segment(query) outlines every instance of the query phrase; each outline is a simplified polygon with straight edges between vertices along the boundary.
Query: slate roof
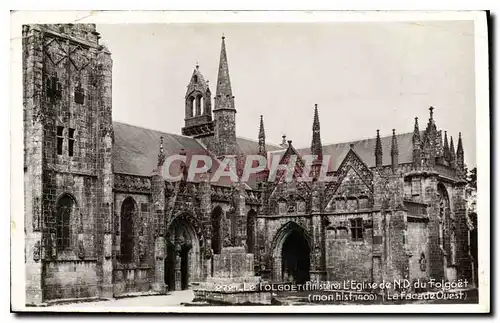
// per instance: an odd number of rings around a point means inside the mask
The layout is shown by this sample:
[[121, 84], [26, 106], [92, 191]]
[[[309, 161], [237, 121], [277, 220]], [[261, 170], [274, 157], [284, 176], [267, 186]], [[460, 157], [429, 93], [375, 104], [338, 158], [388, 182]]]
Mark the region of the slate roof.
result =
[[147, 176], [151, 176], [153, 171], [157, 168], [160, 137], [164, 136], [164, 150], [166, 155], [177, 154], [184, 148], [188, 151], [203, 153], [205, 151], [202, 145], [198, 142], [190, 137], [162, 132], [118, 122], [113, 122], [114, 137], [113, 154], [113, 160], [114, 172], [136, 175]]
[[[251, 140], [245, 138], [237, 137], [238, 153], [246, 155], [253, 155], [258, 154], [258, 141]], [[266, 150], [268, 151], [272, 151], [282, 149], [281, 147], [273, 145], [267, 144], [266, 145]]]
[[[143, 176], [151, 176], [157, 167], [160, 137], [164, 136], [164, 152], [167, 157], [171, 155], [179, 154], [183, 148], [186, 153], [188, 165], [193, 155], [210, 155], [202, 144], [198, 141], [190, 137], [168, 133], [127, 124], [119, 122], [113, 122], [114, 133], [113, 160], [114, 172]], [[239, 153], [246, 155], [257, 154], [258, 150], [258, 142], [243, 138], [237, 138], [238, 149]], [[232, 183], [229, 177], [222, 176], [215, 184], [220, 185], [229, 185]], [[219, 161], [212, 155], [212, 176], [215, 172]], [[174, 170], [179, 164], [174, 162], [171, 171], [172, 176], [178, 175]], [[267, 150], [272, 150], [280, 148], [272, 145], [267, 145]], [[255, 179], [251, 177], [247, 184], [253, 186]], [[198, 181], [199, 175], [193, 180]]]

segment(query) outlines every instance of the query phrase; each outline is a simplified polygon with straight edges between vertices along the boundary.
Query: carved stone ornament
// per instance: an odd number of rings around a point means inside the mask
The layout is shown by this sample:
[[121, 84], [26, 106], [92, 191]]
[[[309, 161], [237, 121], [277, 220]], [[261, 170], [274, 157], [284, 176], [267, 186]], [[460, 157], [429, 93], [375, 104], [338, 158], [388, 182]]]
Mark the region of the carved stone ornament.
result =
[[123, 191], [132, 192], [151, 192], [151, 182], [150, 178], [146, 177], [135, 176], [120, 174], [115, 174], [114, 181], [115, 189]]
[[425, 272], [427, 267], [427, 261], [425, 257], [425, 255], [426, 254], [422, 253], [420, 258], [419, 260], [420, 270], [423, 272]]
[[85, 250], [83, 238], [84, 237], [78, 239], [78, 241], [77, 254], [78, 258], [83, 259], [85, 256]]
[[41, 248], [40, 241], [37, 241], [33, 247], [33, 260], [36, 262], [40, 261], [41, 255]]
[[139, 238], [139, 257], [142, 261], [145, 257], [147, 252], [147, 248], [146, 239], [144, 235], [140, 235]]

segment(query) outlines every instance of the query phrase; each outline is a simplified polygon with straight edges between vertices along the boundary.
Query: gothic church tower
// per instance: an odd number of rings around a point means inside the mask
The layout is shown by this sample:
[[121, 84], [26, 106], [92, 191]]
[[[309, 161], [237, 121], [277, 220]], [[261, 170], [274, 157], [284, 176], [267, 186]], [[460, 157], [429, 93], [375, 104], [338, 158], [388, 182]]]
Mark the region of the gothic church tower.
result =
[[234, 101], [234, 97], [232, 93], [227, 58], [225, 44], [225, 38], [223, 35], [222, 40], [221, 51], [218, 75], [214, 114], [215, 124], [215, 149], [214, 151], [217, 156], [231, 155], [235, 155], [237, 152], [235, 116], [236, 112]]
[[[113, 296], [111, 261], [112, 236], [113, 182], [112, 156], [113, 134], [111, 114], [111, 103], [112, 62], [110, 52], [99, 43], [99, 35], [94, 24], [55, 24], [51, 25], [23, 25], [23, 86], [25, 163], [24, 168], [25, 185], [26, 275], [26, 304], [39, 305], [51, 299], [89, 297], [109, 297]], [[76, 276], [94, 277], [91, 281], [76, 290], [66, 276], [70, 271]]]

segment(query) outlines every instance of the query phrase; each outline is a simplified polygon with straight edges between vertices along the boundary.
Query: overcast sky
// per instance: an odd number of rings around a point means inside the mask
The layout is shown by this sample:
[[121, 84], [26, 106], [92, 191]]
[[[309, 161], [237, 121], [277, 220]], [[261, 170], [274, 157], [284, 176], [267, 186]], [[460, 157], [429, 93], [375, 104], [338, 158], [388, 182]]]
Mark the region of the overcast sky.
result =
[[237, 136], [258, 140], [259, 115], [263, 114], [268, 143], [279, 144], [282, 134], [286, 134], [296, 147], [309, 147], [311, 142], [314, 103], [318, 104], [323, 144], [333, 143], [376, 136], [376, 129], [380, 129], [382, 135], [389, 135], [394, 127], [398, 133], [413, 131], [414, 116], [419, 116], [421, 130], [425, 130], [430, 106], [435, 106], [435, 118], [438, 128], [447, 130], [457, 144], [458, 132], [462, 131], [466, 162], [469, 167], [476, 165], [475, 142], [474, 27], [472, 21], [386, 23], [216, 24], [134, 24], [98, 25], [102, 43], [107, 44], [113, 55], [113, 120], [168, 132], [180, 134], [184, 121], [184, 95], [193, 70], [197, 61], [214, 95], [220, 51], [221, 35], [225, 35], [231, 81], [237, 112]]

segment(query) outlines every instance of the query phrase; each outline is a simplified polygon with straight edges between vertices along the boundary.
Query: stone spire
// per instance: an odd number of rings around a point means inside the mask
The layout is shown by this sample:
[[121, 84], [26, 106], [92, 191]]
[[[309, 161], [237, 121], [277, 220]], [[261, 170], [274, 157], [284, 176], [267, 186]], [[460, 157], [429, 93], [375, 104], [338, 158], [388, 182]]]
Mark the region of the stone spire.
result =
[[456, 155], [457, 161], [457, 166], [462, 170], [463, 170], [465, 166], [464, 161], [464, 153], [462, 141], [461, 132], [459, 132], [459, 137], [457, 147], [457, 151]]
[[413, 164], [415, 168], [421, 166], [422, 162], [421, 163], [422, 153], [422, 144], [420, 132], [419, 128], [418, 117], [415, 117], [414, 130], [412, 139], [413, 147]]
[[267, 154], [266, 150], [265, 137], [265, 133], [264, 126], [263, 117], [261, 114], [260, 119], [260, 123], [258, 140], [259, 144], [259, 155], [266, 156]]
[[398, 166], [399, 162], [398, 161], [399, 150], [398, 147], [397, 138], [395, 133], [395, 129], [393, 129], [392, 141], [391, 150], [391, 159], [392, 169], [395, 170]]
[[162, 135], [160, 138], [159, 152], [158, 155], [158, 166], [161, 167], [163, 166], [166, 156], [165, 157], [163, 142], [164, 144], [164, 138]]
[[226, 50], [225, 42], [225, 38], [226, 37], [222, 36], [222, 41], [218, 75], [216, 93], [216, 99], [215, 110], [222, 109], [235, 109], [234, 102], [234, 98], [232, 94], [231, 84], [230, 80], [228, 64]]
[[236, 138], [236, 120], [235, 116], [236, 112], [230, 81], [228, 64], [225, 43], [225, 37], [222, 35], [222, 42], [218, 76], [215, 101], [215, 107], [213, 111], [215, 122], [214, 132], [215, 136], [215, 154], [219, 157], [229, 155], [236, 155], [238, 152], [238, 148]]
[[450, 160], [450, 152], [449, 148], [447, 135], [447, 131], [445, 131], [444, 139], [443, 150], [443, 156], [444, 160], [449, 162]]
[[450, 136], [450, 145], [449, 149], [450, 155], [450, 166], [453, 168], [457, 167], [456, 166], [456, 157], [454, 145], [453, 138], [454, 137]]
[[311, 147], [311, 154], [317, 156], [317, 160], [321, 161], [323, 156], [322, 151], [322, 146], [320, 134], [320, 126], [317, 103], [316, 105], [315, 103], [314, 117], [313, 124], [312, 128], [313, 132]]
[[381, 140], [379, 132], [379, 129], [377, 129], [376, 143], [375, 150], [375, 155], [376, 167], [381, 167], [383, 163], [383, 153]]

